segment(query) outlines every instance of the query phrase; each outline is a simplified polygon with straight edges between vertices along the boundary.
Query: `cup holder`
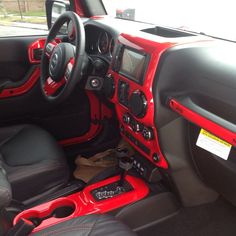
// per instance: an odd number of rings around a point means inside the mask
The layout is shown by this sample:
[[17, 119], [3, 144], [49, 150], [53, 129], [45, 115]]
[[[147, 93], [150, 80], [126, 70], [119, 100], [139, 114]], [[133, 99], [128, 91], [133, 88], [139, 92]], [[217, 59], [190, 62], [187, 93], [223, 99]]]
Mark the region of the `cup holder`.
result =
[[64, 206], [56, 208], [52, 213], [52, 216], [56, 218], [64, 218], [70, 216], [75, 211], [75, 207], [74, 205], [72, 206]]
[[66, 200], [62, 201], [57, 201], [52, 204], [46, 214], [42, 211], [43, 212], [32, 212], [32, 214], [28, 214], [27, 220], [31, 221], [34, 225], [35, 227], [39, 226], [42, 222], [48, 220], [46, 219], [54, 218], [58, 219], [65, 218], [71, 215], [75, 212], [76, 208], [74, 202]]

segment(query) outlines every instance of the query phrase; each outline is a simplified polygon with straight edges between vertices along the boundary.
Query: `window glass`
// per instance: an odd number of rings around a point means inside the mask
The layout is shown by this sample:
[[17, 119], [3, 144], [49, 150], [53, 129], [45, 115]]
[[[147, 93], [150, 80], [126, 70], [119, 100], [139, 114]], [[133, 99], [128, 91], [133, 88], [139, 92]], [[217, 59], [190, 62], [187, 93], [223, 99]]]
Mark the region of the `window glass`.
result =
[[122, 19], [153, 23], [160, 26], [167, 26], [188, 31], [193, 31], [199, 33], [204, 33], [213, 36], [234, 41], [236, 41], [235, 20], [235, 0], [200, 0], [196, 1], [186, 0], [102, 0], [106, 9], [108, 14]]
[[44, 35], [48, 33], [46, 19], [45, 0], [0, 0], [0, 37], [16, 36], [35, 35]]

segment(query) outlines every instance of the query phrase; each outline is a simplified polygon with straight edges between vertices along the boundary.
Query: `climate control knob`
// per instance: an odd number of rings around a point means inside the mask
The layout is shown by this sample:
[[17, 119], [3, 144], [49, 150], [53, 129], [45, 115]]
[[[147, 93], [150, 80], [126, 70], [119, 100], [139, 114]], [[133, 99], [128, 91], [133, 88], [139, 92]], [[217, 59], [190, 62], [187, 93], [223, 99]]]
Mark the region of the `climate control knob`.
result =
[[144, 117], [146, 113], [147, 109], [147, 101], [145, 95], [141, 91], [137, 90], [132, 93], [129, 99], [129, 108], [132, 114], [137, 117], [140, 118]]
[[130, 124], [131, 120], [131, 116], [127, 113], [123, 115], [123, 122], [126, 124]]

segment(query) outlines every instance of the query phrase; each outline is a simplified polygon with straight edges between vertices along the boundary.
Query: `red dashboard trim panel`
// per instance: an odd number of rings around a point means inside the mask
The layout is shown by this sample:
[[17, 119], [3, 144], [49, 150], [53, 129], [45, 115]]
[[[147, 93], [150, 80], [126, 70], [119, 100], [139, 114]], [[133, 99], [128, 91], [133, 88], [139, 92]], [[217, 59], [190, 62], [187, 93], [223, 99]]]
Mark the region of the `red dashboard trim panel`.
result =
[[[165, 169], [168, 169], [168, 164], [161, 152], [158, 140], [158, 136], [155, 125], [154, 120], [154, 105], [152, 89], [153, 82], [160, 57], [163, 52], [170, 47], [175, 45], [177, 43], [171, 42], [163, 42], [161, 43], [139, 37], [135, 37], [127, 34], [121, 34], [119, 38], [118, 43], [148, 54], [149, 54], [150, 58], [149, 64], [147, 68], [146, 73], [145, 79], [143, 85], [138, 84], [133, 81], [110, 69], [109, 73], [114, 77], [115, 85], [116, 89], [114, 97], [110, 100], [116, 105], [116, 110], [118, 118], [125, 131], [133, 135], [137, 141], [143, 144], [150, 150], [150, 154], [146, 153], [125, 136], [123, 131], [121, 134], [129, 143], [143, 155], [147, 158], [154, 164]], [[132, 92], [138, 90], [144, 93], [146, 97], [148, 105], [146, 115], [142, 118], [134, 118], [139, 122], [147, 126], [152, 128], [154, 132], [154, 138], [148, 141], [144, 139], [140, 132], [134, 132], [129, 125], [125, 124], [122, 118], [124, 114], [130, 112], [128, 108], [119, 103], [118, 98], [118, 88], [117, 90], [119, 80], [129, 83], [129, 97]], [[158, 161], [154, 161], [153, 157], [156, 153], [158, 157]]]
[[196, 113], [184, 106], [176, 100], [175, 99], [171, 99], [169, 103], [169, 105], [173, 111], [177, 112], [179, 114], [189, 121], [203, 128], [217, 136], [223, 139], [228, 142], [234, 146], [236, 146], [236, 134], [233, 132], [221, 126], [202, 116]]

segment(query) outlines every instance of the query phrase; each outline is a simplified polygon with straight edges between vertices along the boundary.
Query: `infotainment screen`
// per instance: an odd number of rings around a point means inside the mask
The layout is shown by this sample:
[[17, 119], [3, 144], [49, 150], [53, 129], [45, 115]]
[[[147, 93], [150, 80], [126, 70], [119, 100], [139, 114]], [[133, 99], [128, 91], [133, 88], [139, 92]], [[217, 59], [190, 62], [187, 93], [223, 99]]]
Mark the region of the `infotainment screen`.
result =
[[129, 78], [139, 83], [142, 83], [145, 67], [146, 55], [129, 49], [128, 48], [124, 48], [121, 63], [119, 73], [120, 73]]

